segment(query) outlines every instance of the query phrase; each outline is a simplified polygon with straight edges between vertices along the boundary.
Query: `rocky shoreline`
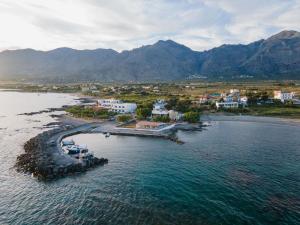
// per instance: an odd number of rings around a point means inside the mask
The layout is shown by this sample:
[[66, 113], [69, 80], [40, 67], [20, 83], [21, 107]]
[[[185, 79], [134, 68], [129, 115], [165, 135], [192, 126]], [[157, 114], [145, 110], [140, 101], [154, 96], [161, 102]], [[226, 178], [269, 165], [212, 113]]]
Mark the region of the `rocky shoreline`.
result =
[[[41, 180], [46, 180], [55, 179], [73, 174], [82, 173], [93, 167], [102, 166], [108, 163], [108, 159], [94, 157], [88, 160], [78, 160], [64, 153], [61, 148], [60, 143], [63, 138], [77, 134], [90, 132], [95, 133], [106, 133], [108, 132], [113, 135], [139, 136], [144, 137], [164, 138], [177, 143], [178, 144], [183, 144], [185, 143], [177, 138], [176, 131], [181, 130], [188, 130], [193, 131], [202, 129], [202, 124], [186, 124], [188, 123], [177, 124], [174, 128], [162, 133], [157, 133], [134, 131], [126, 132], [123, 130], [113, 129], [117, 126], [111, 122], [100, 122], [95, 121], [91, 123], [85, 120], [75, 118], [64, 115], [50, 115], [53, 116], [58, 117], [58, 121], [46, 124], [43, 128], [56, 128], [44, 132], [32, 138], [25, 143], [24, 146], [25, 153], [18, 156], [15, 166], [17, 171], [29, 174]], [[25, 115], [31, 116], [39, 113], [56, 111], [57, 109], [50, 109], [39, 112], [35, 112], [24, 114]], [[63, 110], [64, 107], [58, 109]]]
[[49, 142], [50, 139], [54, 137], [55, 138], [65, 131], [64, 127], [63, 128], [56, 129], [44, 132], [31, 139], [25, 143], [24, 147], [25, 153], [24, 153], [17, 157], [17, 160], [15, 166], [17, 171], [26, 173], [31, 174], [41, 180], [45, 180], [54, 179], [77, 173], [81, 173], [86, 171], [91, 168], [98, 166], [101, 166], [108, 163], [108, 159], [94, 157], [88, 160], [78, 160], [68, 155], [63, 153], [55, 144]]

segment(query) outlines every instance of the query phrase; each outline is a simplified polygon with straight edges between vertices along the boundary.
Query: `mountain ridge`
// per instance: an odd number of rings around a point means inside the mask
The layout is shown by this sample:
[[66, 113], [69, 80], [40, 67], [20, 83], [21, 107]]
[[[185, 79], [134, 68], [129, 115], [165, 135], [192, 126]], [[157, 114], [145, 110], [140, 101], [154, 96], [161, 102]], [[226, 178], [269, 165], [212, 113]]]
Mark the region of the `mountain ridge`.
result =
[[199, 75], [207, 77], [210, 79], [230, 79], [244, 75], [248, 75], [258, 79], [300, 79], [300, 33], [296, 31], [282, 31], [266, 39], [259, 40], [248, 44], [226, 44], [204, 51], [195, 51], [186, 46], [171, 40], [160, 40], [151, 45], [146, 45], [135, 49], [118, 52], [112, 49], [105, 49], [81, 50], [65, 47], [58, 48], [47, 51], [33, 50], [35, 49], [5, 50], [0, 53], [0, 78], [9, 79], [57, 80], [66, 82], [73, 81], [142, 81], [163, 80], [182, 80], [194, 75]]

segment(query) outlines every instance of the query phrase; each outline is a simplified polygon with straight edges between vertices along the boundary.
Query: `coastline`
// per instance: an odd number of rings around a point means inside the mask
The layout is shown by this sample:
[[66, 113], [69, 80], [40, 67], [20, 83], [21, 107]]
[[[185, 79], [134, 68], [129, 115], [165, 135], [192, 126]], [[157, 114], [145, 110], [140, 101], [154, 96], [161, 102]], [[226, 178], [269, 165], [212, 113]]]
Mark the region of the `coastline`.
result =
[[60, 143], [63, 138], [83, 131], [87, 131], [95, 126], [94, 124], [82, 124], [84, 125], [74, 127], [70, 125], [69, 126], [61, 125], [58, 128], [46, 131], [32, 138], [24, 144], [25, 153], [18, 156], [16, 161], [15, 166], [18, 172], [29, 173], [41, 180], [48, 180], [63, 177], [72, 174], [80, 172], [85, 172], [90, 168], [106, 164], [108, 163], [108, 159], [93, 157], [89, 159], [82, 160], [78, 160], [66, 154], [62, 151]]
[[[170, 129], [162, 131], [156, 131], [119, 128], [115, 122], [105, 120], [81, 118], [74, 117], [68, 114], [56, 115], [49, 115], [56, 118], [58, 127], [42, 133], [31, 139], [25, 143], [24, 148], [25, 152], [17, 157], [16, 167], [17, 171], [22, 172], [29, 173], [43, 180], [58, 178], [66, 176], [71, 174], [84, 172], [91, 168], [108, 163], [108, 159], [94, 157], [92, 160], [84, 161], [77, 160], [62, 152], [60, 144], [61, 140], [66, 137], [81, 133], [109, 133], [113, 135], [133, 136], [159, 138], [173, 141], [179, 144], [184, 144], [176, 137], [176, 131], [181, 130], [187, 130], [191, 131], [200, 130], [204, 127], [206, 122], [217, 121], [230, 121], [253, 122], [279, 124], [300, 125], [300, 119], [295, 119], [257, 116], [220, 114], [205, 113], [201, 116], [200, 123], [195, 124], [183, 123], [178, 123]], [[37, 112], [27, 113], [23, 115], [31, 116], [42, 113], [49, 113], [57, 111], [64, 111], [65, 107], [53, 108]], [[92, 97], [82, 96], [76, 95], [79, 101], [84, 102], [94, 101]]]
[[264, 123], [283, 124], [296, 125], [300, 126], [300, 119], [290, 118], [273, 117], [269, 116], [270, 117], [264, 116], [244, 115], [239, 115], [219, 114], [203, 114], [200, 119], [202, 122], [219, 121], [230, 121], [249, 122], [257, 122]]
[[82, 133], [109, 133], [113, 135], [133, 136], [159, 138], [173, 141], [179, 144], [184, 144], [174, 134], [174, 130], [169, 130], [166, 132], [152, 132], [133, 130], [125, 130], [119, 129], [114, 122], [94, 120], [88, 120], [79, 118], [75, 118], [68, 115], [61, 115], [57, 117], [57, 122], [58, 127], [41, 133], [27, 141], [24, 145], [25, 153], [18, 156], [15, 165], [16, 170], [19, 172], [28, 173], [40, 180], [49, 180], [64, 177], [76, 173], [81, 173], [86, 171], [91, 168], [98, 166], [102, 166], [108, 163], [108, 159], [94, 157], [90, 159], [80, 160], [74, 158], [62, 152], [61, 143], [62, 139], [71, 136]]

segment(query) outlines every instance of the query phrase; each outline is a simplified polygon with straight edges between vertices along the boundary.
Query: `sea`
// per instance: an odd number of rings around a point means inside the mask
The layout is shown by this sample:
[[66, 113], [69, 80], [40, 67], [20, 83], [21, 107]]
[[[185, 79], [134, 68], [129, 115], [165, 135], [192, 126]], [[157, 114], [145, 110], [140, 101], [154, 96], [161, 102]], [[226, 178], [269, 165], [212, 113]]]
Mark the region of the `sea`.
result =
[[102, 134], [81, 134], [70, 137], [78, 144], [85, 145], [98, 157], [109, 158], [109, 164], [92, 169], [84, 173], [50, 181], [40, 181], [30, 175], [16, 172], [14, 166], [17, 156], [23, 153], [23, 144], [32, 137], [50, 128], [44, 126], [56, 120], [51, 115], [64, 112], [48, 112], [32, 115], [21, 115], [25, 113], [36, 112], [65, 105], [78, 104], [75, 96], [65, 94], [43, 93], [28, 93], [9, 91], [0, 91], [0, 224], [44, 225], [49, 224], [153, 225], [261, 225], [300, 225], [300, 123], [273, 122], [270, 118], [266, 123], [254, 118], [250, 121], [213, 121], [201, 131], [178, 131], [177, 136], [185, 143], [181, 145], [168, 140], [143, 137], [110, 136], [106, 137]]

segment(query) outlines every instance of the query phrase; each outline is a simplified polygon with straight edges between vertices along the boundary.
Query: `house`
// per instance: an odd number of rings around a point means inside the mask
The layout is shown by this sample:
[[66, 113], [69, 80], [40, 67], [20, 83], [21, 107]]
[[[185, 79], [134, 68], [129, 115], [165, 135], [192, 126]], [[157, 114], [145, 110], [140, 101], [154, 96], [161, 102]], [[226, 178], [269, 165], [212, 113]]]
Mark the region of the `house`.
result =
[[229, 96], [226, 96], [222, 99], [224, 99], [224, 102], [233, 102], [233, 96], [231, 95], [227, 95]]
[[239, 105], [238, 102], [216, 102], [216, 105], [217, 109], [224, 108], [228, 109], [229, 108], [238, 108]]
[[98, 106], [102, 108], [104, 108], [117, 113], [134, 113], [137, 107], [136, 103], [124, 103], [120, 100], [112, 99], [102, 99], [98, 100]]
[[219, 101], [216, 102], [216, 105], [217, 109], [224, 108], [238, 108], [240, 99], [238, 94], [238, 96], [237, 96], [234, 94], [228, 94], [230, 95], [225, 95], [223, 98], [224, 101], [223, 102]]
[[244, 96], [240, 98], [239, 103], [243, 106], [247, 106], [248, 102], [248, 98], [245, 96]]
[[199, 99], [199, 104], [204, 104], [208, 102], [209, 97], [206, 95], [202, 95], [204, 96], [200, 96]]
[[183, 114], [174, 110], [170, 110], [168, 111], [170, 120], [174, 121], [178, 121], [182, 119], [183, 118]]
[[238, 94], [238, 96], [240, 92], [239, 89], [230, 89], [230, 94]]
[[294, 92], [286, 92], [278, 91], [274, 91], [274, 99], [278, 99], [279, 100], [283, 103], [286, 101], [291, 100], [294, 98], [295, 94]]
[[293, 99], [292, 102], [293, 100], [293, 105], [295, 105], [299, 106], [300, 104], [300, 100], [298, 99]]
[[159, 100], [153, 105], [152, 116], [156, 117], [154, 116], [164, 116], [169, 115], [168, 109], [167, 111], [165, 108], [166, 102], [163, 100]]
[[223, 96], [221, 95], [223, 94], [217, 93], [211, 93], [213, 94], [209, 94], [208, 98], [213, 99], [218, 99]]
[[97, 91], [97, 87], [94, 85], [89, 85], [91, 86], [87, 85], [85, 85], [81, 87], [81, 91], [83, 92], [96, 91]]
[[121, 100], [111, 99], [101, 99], [97, 101], [99, 102], [98, 103], [99, 107], [108, 109], [113, 108], [111, 107], [115, 104], [119, 104], [123, 102]]
[[139, 121], [136, 125], [136, 129], [158, 129], [162, 128], [167, 124], [163, 123], [155, 122], [145, 121]]
[[84, 92], [88, 92], [89, 91], [89, 87], [81, 87], [81, 91]]

